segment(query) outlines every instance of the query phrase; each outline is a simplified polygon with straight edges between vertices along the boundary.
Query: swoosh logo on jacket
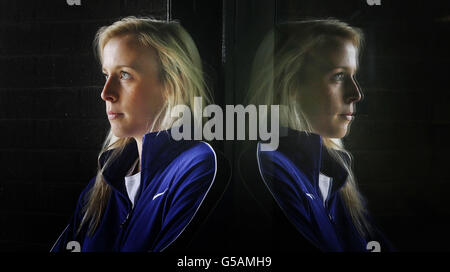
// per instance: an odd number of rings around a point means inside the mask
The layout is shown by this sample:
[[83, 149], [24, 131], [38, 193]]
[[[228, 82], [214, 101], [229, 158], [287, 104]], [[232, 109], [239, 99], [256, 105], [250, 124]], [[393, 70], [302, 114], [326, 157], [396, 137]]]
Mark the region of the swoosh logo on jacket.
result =
[[167, 187], [163, 192], [155, 194], [152, 200], [157, 199], [155, 198], [159, 197], [164, 194], [167, 190]]

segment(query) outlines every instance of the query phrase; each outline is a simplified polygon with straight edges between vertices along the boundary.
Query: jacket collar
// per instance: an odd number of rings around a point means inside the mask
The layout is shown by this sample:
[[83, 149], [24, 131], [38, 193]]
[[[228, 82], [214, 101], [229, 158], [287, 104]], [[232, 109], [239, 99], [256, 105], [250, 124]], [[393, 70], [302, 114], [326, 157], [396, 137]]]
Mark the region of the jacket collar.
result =
[[[144, 135], [143, 140], [141, 164], [141, 188], [145, 188], [148, 184], [152, 177], [156, 172], [160, 168], [171, 161], [183, 151], [195, 142], [183, 140], [177, 141], [172, 138], [170, 129], [161, 131], [148, 133]], [[124, 182], [124, 178], [128, 173], [130, 169], [139, 156], [136, 140], [132, 139], [129, 143], [124, 146], [123, 150], [103, 172], [103, 175], [107, 183], [120, 192], [125, 195], [127, 194]], [[114, 149], [110, 149], [101, 154], [99, 161], [102, 168], [105, 163], [107, 158], [111, 156]]]
[[[333, 178], [333, 181], [330, 193], [332, 194], [339, 190], [345, 183], [348, 177], [348, 173], [345, 168], [338, 163], [329, 153], [323, 143], [322, 137], [318, 134], [290, 129], [282, 129], [283, 136], [281, 136], [277, 151], [282, 153], [294, 163], [298, 168], [302, 170], [311, 182], [315, 189], [319, 192], [319, 183], [318, 178], [320, 173]], [[348, 164], [350, 160], [347, 154], [341, 151], [338, 151], [338, 155], [342, 157]]]

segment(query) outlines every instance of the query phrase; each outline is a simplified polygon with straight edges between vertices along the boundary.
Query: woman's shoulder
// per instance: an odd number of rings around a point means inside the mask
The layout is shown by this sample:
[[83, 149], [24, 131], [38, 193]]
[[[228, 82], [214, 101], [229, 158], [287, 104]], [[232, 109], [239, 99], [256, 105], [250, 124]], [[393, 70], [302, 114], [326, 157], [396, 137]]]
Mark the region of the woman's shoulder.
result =
[[186, 143], [186, 146], [165, 166], [160, 168], [161, 177], [163, 177], [163, 183], [168, 182], [170, 185], [170, 191], [177, 192], [181, 191], [186, 192], [203, 192], [204, 190], [208, 191], [210, 186], [214, 183], [217, 175], [218, 165], [215, 151], [209, 143], [198, 141]]
[[273, 172], [279, 173], [280, 172], [286, 174], [291, 174], [295, 172], [300, 170], [299, 167], [290, 156], [281, 150], [267, 151], [262, 151], [257, 148], [256, 156], [256, 160], [257, 160], [260, 171], [262, 174], [266, 172], [273, 174]]
[[150, 168], [157, 169], [166, 176], [182, 175], [189, 174], [201, 174], [206, 172], [214, 173], [217, 168], [217, 161], [216, 152], [210, 144], [202, 141], [185, 141], [183, 142], [177, 142], [176, 145], [172, 146], [161, 153], [159, 157], [154, 157], [144, 163]]
[[178, 154], [177, 159], [183, 160], [187, 160], [193, 162], [204, 162], [211, 161], [211, 162], [216, 160], [216, 153], [214, 149], [209, 143], [202, 141], [194, 141], [196, 142], [191, 142], [187, 148], [183, 149], [183, 151]]

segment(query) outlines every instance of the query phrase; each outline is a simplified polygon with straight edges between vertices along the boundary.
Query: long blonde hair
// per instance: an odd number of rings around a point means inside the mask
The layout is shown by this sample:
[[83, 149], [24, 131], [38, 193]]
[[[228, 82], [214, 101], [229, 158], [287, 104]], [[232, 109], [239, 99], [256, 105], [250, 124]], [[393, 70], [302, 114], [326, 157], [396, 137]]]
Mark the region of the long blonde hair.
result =
[[[194, 102], [194, 97], [203, 97], [203, 107], [211, 103], [212, 99], [204, 79], [201, 59], [197, 48], [191, 37], [177, 21], [162, 21], [150, 18], [139, 18], [132, 16], [117, 21], [110, 25], [102, 27], [97, 31], [94, 41], [94, 49], [101, 63], [103, 60], [103, 49], [111, 38], [123, 35], [134, 35], [139, 44], [144, 47], [155, 50], [160, 68], [160, 79], [163, 86], [163, 95], [165, 102], [161, 110], [149, 128], [148, 132], [166, 130], [172, 127], [175, 120], [171, 115], [171, 110], [177, 105], [183, 104], [191, 108]], [[117, 138], [110, 129], [98, 156], [97, 174], [94, 185], [85, 196], [86, 203], [83, 209], [83, 218], [78, 229], [78, 233], [84, 224], [89, 222], [89, 236], [94, 233], [99, 223], [112, 191], [111, 187], [105, 181], [103, 173], [123, 151], [125, 146], [134, 139], [130, 137]], [[100, 160], [101, 155], [106, 151], [112, 149], [111, 153], [106, 159], [102, 167]], [[193, 118], [201, 118], [201, 115], [194, 114]]]
[[[300, 83], [302, 79], [301, 74], [307, 63], [306, 58], [309, 52], [314, 48], [322, 45], [334, 37], [340, 37], [352, 42], [360, 53], [363, 42], [363, 32], [340, 21], [331, 19], [281, 23], [266, 35], [256, 53], [253, 63], [249, 86], [249, 102], [256, 105], [280, 105], [280, 125], [308, 133], [312, 132], [312, 128], [300, 106], [297, 99], [293, 99], [293, 95], [298, 94]], [[366, 217], [367, 212], [365, 202], [357, 187], [355, 176], [352, 169], [352, 155], [345, 149], [341, 139], [322, 137], [324, 146], [330, 155], [348, 171], [348, 179], [340, 192], [354, 224], [360, 234], [365, 237], [371, 234], [372, 229]], [[340, 154], [345, 154], [347, 160]]]

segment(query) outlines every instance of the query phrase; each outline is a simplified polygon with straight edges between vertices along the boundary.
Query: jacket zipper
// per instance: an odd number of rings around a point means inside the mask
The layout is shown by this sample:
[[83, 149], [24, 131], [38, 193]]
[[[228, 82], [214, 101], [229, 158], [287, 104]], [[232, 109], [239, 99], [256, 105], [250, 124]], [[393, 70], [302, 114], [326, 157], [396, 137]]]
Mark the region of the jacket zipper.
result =
[[330, 177], [330, 184], [328, 188], [327, 198], [325, 200], [325, 210], [332, 224], [333, 223], [334, 225], [334, 219], [331, 215], [330, 211], [329, 210], [328, 204], [330, 196], [331, 189], [333, 184], [333, 179], [334, 178]]
[[120, 226], [120, 231], [118, 237], [119, 244], [118, 245], [118, 251], [121, 251], [124, 241], [124, 236], [127, 230], [128, 225], [131, 219], [132, 213], [134, 209], [132, 207], [130, 200], [122, 195], [122, 196], [125, 200], [127, 204], [127, 214], [124, 220], [120, 223], [119, 228]]

